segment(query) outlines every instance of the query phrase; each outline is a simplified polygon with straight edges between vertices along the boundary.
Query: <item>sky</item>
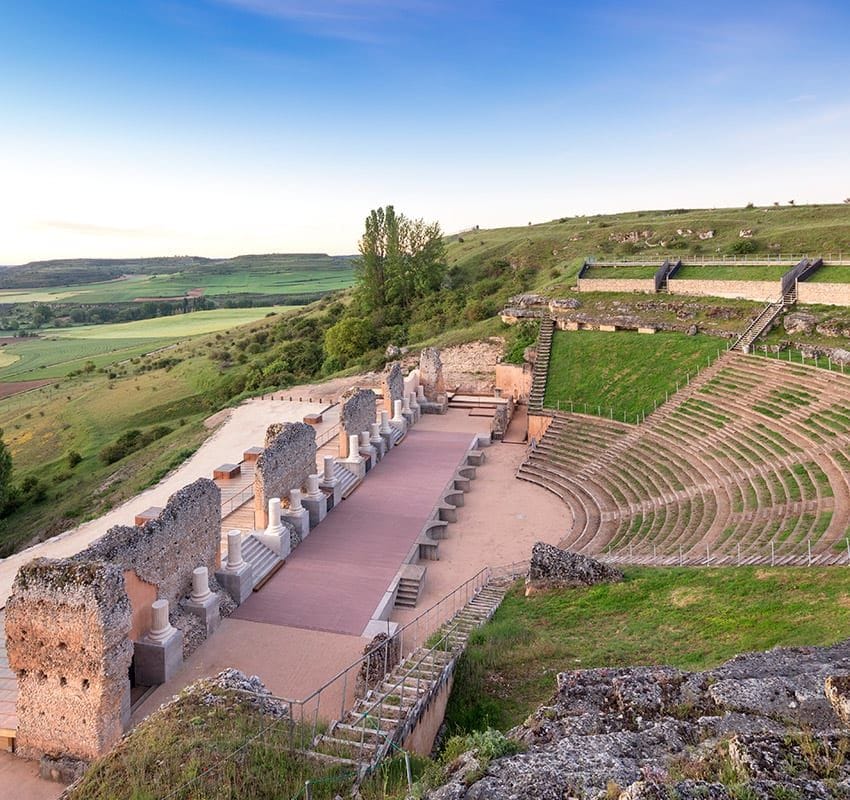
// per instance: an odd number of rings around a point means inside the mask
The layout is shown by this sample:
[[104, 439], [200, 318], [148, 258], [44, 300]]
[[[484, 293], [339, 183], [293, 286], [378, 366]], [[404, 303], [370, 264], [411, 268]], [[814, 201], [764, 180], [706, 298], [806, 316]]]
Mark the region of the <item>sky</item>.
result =
[[673, 1], [346, 0], [0, 0], [0, 265], [50, 258], [179, 255], [225, 256], [266, 252], [354, 253], [369, 209], [390, 203], [409, 216], [439, 221], [444, 231], [540, 222], [564, 216], [652, 208], [742, 206], [749, 202], [841, 202], [850, 192], [850, 5], [844, 0], [701, 2]]

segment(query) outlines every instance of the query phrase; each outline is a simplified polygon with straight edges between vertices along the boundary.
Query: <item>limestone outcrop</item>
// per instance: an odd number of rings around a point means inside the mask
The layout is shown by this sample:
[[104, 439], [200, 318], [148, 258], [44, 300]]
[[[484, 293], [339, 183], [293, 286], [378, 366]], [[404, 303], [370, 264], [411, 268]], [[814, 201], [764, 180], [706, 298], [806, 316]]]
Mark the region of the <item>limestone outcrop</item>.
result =
[[621, 571], [592, 558], [558, 548], [543, 542], [538, 542], [533, 546], [527, 581], [527, 593], [554, 588], [567, 588], [617, 582], [624, 578]]
[[552, 703], [540, 708], [509, 734], [527, 747], [526, 752], [492, 761], [482, 775], [457, 768], [444, 786], [425, 795], [430, 800], [511, 800], [522, 797], [552, 800], [579, 798], [634, 800], [774, 798], [830, 798], [850, 796], [850, 732], [845, 725], [846, 694], [850, 673], [850, 641], [826, 648], [787, 648], [741, 655], [707, 672], [687, 672], [667, 667], [580, 670], [560, 673]]

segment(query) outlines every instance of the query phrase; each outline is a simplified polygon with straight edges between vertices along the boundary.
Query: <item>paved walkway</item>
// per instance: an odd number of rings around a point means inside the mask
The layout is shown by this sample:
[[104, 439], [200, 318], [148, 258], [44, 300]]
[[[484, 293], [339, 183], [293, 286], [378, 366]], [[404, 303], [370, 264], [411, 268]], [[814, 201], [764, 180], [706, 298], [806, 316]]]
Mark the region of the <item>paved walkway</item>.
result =
[[[84, 549], [113, 526], [120, 524], [132, 525], [136, 514], [152, 506], [164, 506], [172, 494], [200, 477], [211, 477], [214, 468], [225, 462], [241, 461], [244, 450], [254, 445], [262, 446], [267, 426], [275, 422], [301, 421], [305, 414], [322, 411], [326, 407], [315, 403], [285, 401], [260, 398], [249, 400], [232, 410], [228, 419], [201, 447], [191, 458], [157, 484], [102, 516], [11, 556], [0, 560], [0, 608], [4, 607], [11, 590], [12, 583], [19, 567], [33, 558], [41, 556], [57, 558], [68, 557]], [[317, 435], [338, 421], [338, 406], [326, 414], [323, 423], [317, 427]]]
[[362, 485], [323, 521], [289, 557], [284, 567], [258, 592], [252, 595], [232, 616], [238, 619], [354, 635], [361, 635], [374, 611], [470, 445], [469, 433], [423, 429], [418, 425], [410, 431], [401, 446], [395, 448], [370, 472]]

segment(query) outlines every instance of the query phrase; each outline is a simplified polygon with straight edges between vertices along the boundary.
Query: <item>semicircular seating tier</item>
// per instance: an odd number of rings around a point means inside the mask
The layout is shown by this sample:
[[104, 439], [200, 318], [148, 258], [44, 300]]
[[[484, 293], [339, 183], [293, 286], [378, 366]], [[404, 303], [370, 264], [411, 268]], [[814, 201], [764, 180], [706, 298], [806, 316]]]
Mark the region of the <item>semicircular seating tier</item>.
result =
[[761, 357], [728, 352], [638, 426], [586, 415], [556, 413], [543, 437], [517, 472], [520, 478], [537, 484], [562, 497], [574, 520], [563, 546], [591, 554], [605, 551], [642, 553], [645, 561], [665, 563], [711, 557], [711, 563], [759, 563], [769, 554], [779, 563], [798, 563], [812, 551], [812, 563], [847, 562], [846, 539], [850, 523], [850, 376]]

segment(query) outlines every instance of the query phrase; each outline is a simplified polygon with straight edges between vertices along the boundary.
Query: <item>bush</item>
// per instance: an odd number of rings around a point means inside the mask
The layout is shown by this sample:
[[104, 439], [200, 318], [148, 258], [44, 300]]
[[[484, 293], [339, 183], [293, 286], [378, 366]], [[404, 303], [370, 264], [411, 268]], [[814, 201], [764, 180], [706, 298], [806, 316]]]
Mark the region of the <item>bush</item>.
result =
[[539, 330], [539, 323], [533, 322], [522, 322], [514, 326], [510, 332], [506, 346], [505, 362], [513, 364], [524, 364], [523, 354], [526, 348], [536, 343]]
[[171, 433], [172, 429], [167, 426], [161, 425], [144, 432], [137, 429], [132, 429], [124, 433], [113, 443], [105, 447], [100, 451], [99, 456], [102, 462], [108, 465], [116, 462], [157, 440]]
[[67, 457], [66, 455], [68, 465], [70, 469], [74, 469], [82, 460], [82, 455], [78, 452], [73, 450], [68, 452]]
[[728, 253], [734, 255], [742, 255], [756, 253], [759, 249], [758, 243], [753, 239], [739, 239], [728, 247]]

